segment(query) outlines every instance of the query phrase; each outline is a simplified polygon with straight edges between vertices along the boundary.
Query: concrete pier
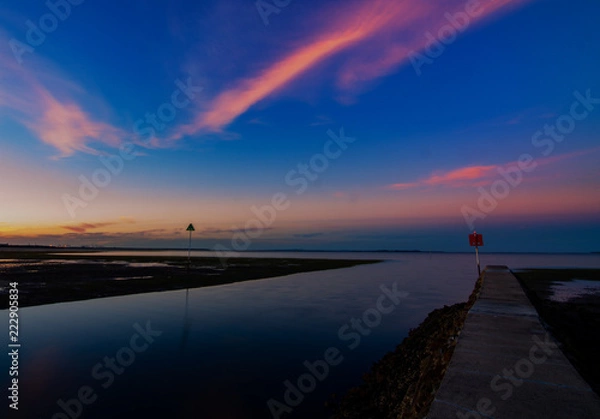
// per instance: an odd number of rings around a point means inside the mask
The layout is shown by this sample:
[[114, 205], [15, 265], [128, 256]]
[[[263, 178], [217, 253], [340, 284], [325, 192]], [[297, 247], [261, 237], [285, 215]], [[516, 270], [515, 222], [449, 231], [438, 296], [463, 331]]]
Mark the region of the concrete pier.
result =
[[563, 418], [567, 419], [600, 418], [600, 399], [592, 390], [562, 353], [554, 339], [543, 327], [536, 311], [516, 278], [506, 266], [487, 266], [483, 274], [483, 284], [479, 297], [469, 312], [449, 366], [427, 417], [431, 419], [470, 418], [520, 419], [525, 418]]

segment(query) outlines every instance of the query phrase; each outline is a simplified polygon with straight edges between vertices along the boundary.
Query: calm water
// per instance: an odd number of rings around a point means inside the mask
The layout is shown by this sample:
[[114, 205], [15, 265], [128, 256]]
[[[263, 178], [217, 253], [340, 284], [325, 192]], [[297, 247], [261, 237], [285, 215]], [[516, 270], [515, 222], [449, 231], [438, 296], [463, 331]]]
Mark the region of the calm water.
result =
[[[338, 365], [332, 366], [322, 380], [303, 381], [304, 389], [311, 390], [286, 418], [324, 418], [329, 416], [322, 405], [331, 393], [344, 391], [360, 382], [360, 377], [375, 361], [402, 341], [409, 329], [417, 326], [431, 310], [468, 299], [475, 280], [474, 256], [469, 254], [257, 253], [257, 257], [387, 258], [385, 263], [338, 270], [302, 274], [209, 288], [129, 296], [20, 309], [20, 413], [9, 417], [68, 419], [56, 402], [76, 399], [78, 391], [88, 404], [82, 404], [82, 418], [272, 418], [267, 403], [271, 398], [284, 404], [285, 380], [298, 385], [298, 378], [309, 371], [302, 363], [322, 360], [327, 348], [336, 348]], [[481, 264], [505, 264], [513, 268], [542, 267], [600, 267], [600, 255], [484, 255]], [[383, 294], [381, 287], [395, 288], [403, 293], [397, 305], [385, 298], [386, 315], [376, 311]], [[369, 326], [362, 325], [363, 334], [359, 343], [346, 325], [354, 318], [362, 318], [367, 309]], [[136, 339], [136, 323], [144, 329], [149, 321], [153, 330], [163, 332], [160, 336]], [[4, 355], [0, 361], [2, 388], [7, 389], [9, 358]], [[71, 401], [67, 407], [78, 413], [79, 403]], [[118, 354], [119, 358], [111, 372], [108, 362]], [[7, 313], [5, 309], [1, 314], [7, 331]]]

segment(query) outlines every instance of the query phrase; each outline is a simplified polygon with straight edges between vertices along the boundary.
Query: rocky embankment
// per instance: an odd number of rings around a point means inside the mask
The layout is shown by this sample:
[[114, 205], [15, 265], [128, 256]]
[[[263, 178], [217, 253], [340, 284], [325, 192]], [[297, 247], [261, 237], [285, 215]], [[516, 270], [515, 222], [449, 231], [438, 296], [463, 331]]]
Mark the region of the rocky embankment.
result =
[[476, 283], [468, 302], [448, 306], [432, 311], [416, 329], [412, 329], [409, 334], [395, 350], [387, 354], [370, 369], [363, 377], [363, 384], [350, 390], [342, 398], [333, 397], [330, 406], [334, 412], [334, 417], [338, 419], [352, 419], [423, 418], [427, 413], [451, 359], [459, 335], [463, 327], [468, 311], [476, 301], [482, 282], [481, 277]]

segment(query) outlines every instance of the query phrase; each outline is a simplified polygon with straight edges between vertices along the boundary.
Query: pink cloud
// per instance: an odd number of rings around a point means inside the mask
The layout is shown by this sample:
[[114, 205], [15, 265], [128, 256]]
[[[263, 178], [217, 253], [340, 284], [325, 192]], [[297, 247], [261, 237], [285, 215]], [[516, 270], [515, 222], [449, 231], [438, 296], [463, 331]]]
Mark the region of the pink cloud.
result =
[[495, 165], [487, 166], [469, 166], [457, 169], [447, 172], [440, 172], [432, 174], [430, 177], [411, 183], [399, 183], [390, 185], [386, 188], [394, 190], [404, 190], [422, 186], [445, 186], [456, 187], [465, 186], [467, 183], [472, 184], [472, 183], [486, 181], [493, 178], [499, 166]]
[[484, 179], [491, 176], [499, 167], [495, 165], [488, 166], [471, 166], [462, 168], [445, 173], [439, 174], [435, 174], [425, 181], [426, 184], [430, 185], [451, 184], [468, 180], [468, 181]]
[[[405, 190], [414, 188], [431, 186], [462, 187], [475, 187], [488, 185], [499, 177], [498, 168], [518, 167], [518, 162], [514, 161], [500, 165], [485, 165], [467, 166], [445, 172], [437, 172], [432, 174], [428, 177], [414, 182], [390, 184], [385, 189], [396, 190]], [[600, 151], [600, 147], [596, 147], [553, 156], [544, 157], [534, 159], [530, 164], [540, 166], [554, 164], [566, 160], [595, 153]], [[537, 177], [538, 180], [542, 178]], [[532, 179], [531, 175], [528, 176]]]
[[[431, 43], [425, 35], [430, 32], [436, 39], [440, 29], [450, 24], [446, 14], [454, 15], [465, 12], [468, 1], [462, 0], [445, 0], [437, 3], [435, 8], [421, 9], [418, 16], [398, 21], [381, 31], [378, 35], [370, 44], [366, 45], [361, 53], [355, 55], [339, 72], [337, 83], [341, 89], [353, 91], [359, 89], [362, 83], [388, 75], [402, 65], [409, 61], [412, 55], [427, 48]], [[484, 20], [533, 0], [481, 0], [476, 14], [469, 17], [469, 22], [465, 30]], [[412, 0], [397, 3], [414, 7]], [[378, 48], [373, 48], [372, 44], [376, 44]]]
[[343, 18], [329, 23], [326, 29], [305, 46], [298, 48], [286, 56], [270, 64], [260, 73], [238, 81], [235, 86], [220, 93], [211, 101], [208, 110], [197, 115], [193, 122], [181, 127], [171, 138], [175, 139], [202, 131], [218, 132], [256, 103], [280, 89], [325, 59], [367, 38], [378, 31], [394, 23], [398, 24], [413, 19], [431, 7], [409, 1], [393, 2], [386, 0], [376, 0], [366, 5], [362, 2], [358, 6], [350, 7], [351, 11], [342, 14]]
[[254, 104], [281, 88], [318, 63], [329, 56], [355, 43], [376, 29], [378, 25], [387, 23], [389, 16], [379, 15], [363, 22], [356, 21], [345, 28], [321, 35], [318, 39], [304, 47], [298, 49], [282, 59], [272, 64], [260, 74], [238, 81], [235, 86], [219, 94], [212, 102], [207, 111], [198, 115], [192, 123], [184, 126], [173, 137], [177, 138], [203, 130], [212, 131], [219, 131]]
[[[6, 64], [2, 70], [0, 81], [0, 107], [33, 132], [44, 143], [53, 147], [59, 151], [59, 157], [67, 157], [78, 151], [93, 154], [99, 154], [90, 144], [95, 143], [118, 147], [126, 133], [122, 130], [108, 123], [99, 121], [84, 110], [74, 98], [76, 96], [86, 98], [85, 91], [55, 69], [47, 62], [37, 57], [32, 57], [29, 66], [17, 66], [15, 58], [5, 52], [0, 57]], [[52, 86], [52, 91], [45, 86]]]
[[[328, 20], [304, 46], [294, 49], [286, 55], [266, 65], [263, 71], [240, 79], [227, 89], [219, 93], [210, 101], [205, 109], [197, 114], [193, 121], [178, 128], [169, 139], [175, 140], [187, 135], [208, 132], [219, 132], [255, 104], [277, 92], [328, 58], [352, 47], [357, 47], [355, 57], [339, 71], [337, 85], [344, 90], [351, 90], [360, 84], [387, 74], [408, 59], [412, 51], [425, 48], [427, 44], [425, 33], [429, 31], [437, 32], [442, 25], [447, 23], [444, 13], [464, 10], [466, 2], [462, 0], [444, 0], [441, 5], [414, 0], [375, 0], [367, 2], [352, 2], [345, 5], [344, 9], [331, 10], [332, 18]], [[479, 21], [510, 5], [518, 5], [532, 0], [491, 0], [482, 3], [482, 11], [474, 20]]]
[[117, 148], [120, 143], [123, 134], [121, 130], [103, 122], [96, 122], [75, 103], [61, 102], [40, 86], [36, 92], [40, 104], [41, 118], [27, 121], [26, 125], [39, 136], [43, 142], [54, 147], [61, 152], [61, 156], [69, 156], [78, 151], [94, 154], [98, 152], [87, 144], [92, 141], [99, 142]]

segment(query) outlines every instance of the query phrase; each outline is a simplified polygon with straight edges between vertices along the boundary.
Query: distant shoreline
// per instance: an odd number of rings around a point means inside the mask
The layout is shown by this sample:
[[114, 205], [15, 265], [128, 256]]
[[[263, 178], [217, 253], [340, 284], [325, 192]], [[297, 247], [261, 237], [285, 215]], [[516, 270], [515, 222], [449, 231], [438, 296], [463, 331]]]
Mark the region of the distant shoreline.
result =
[[[46, 245], [20, 245], [0, 244], [0, 252], [7, 251], [23, 250], [44, 252], [50, 250], [61, 253], [66, 252], [84, 252], [127, 251], [146, 251], [150, 252], [163, 251], [174, 251], [187, 252], [188, 248], [158, 247], [154, 248], [146, 247], [117, 247], [113, 246], [107, 247], [75, 246], [69, 247]], [[452, 251], [430, 250], [387, 250], [383, 249], [379, 250], [331, 250], [321, 249], [317, 250], [301, 249], [255, 249], [257, 250], [236, 251], [235, 253], [241, 254], [262, 253], [411, 253], [434, 254], [469, 254], [474, 251]], [[578, 252], [521, 252], [499, 251], [489, 251], [488, 254], [495, 254], [552, 255], [599, 255], [600, 251]], [[214, 250], [209, 248], [192, 248], [191, 252], [214, 252]]]

